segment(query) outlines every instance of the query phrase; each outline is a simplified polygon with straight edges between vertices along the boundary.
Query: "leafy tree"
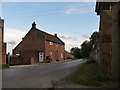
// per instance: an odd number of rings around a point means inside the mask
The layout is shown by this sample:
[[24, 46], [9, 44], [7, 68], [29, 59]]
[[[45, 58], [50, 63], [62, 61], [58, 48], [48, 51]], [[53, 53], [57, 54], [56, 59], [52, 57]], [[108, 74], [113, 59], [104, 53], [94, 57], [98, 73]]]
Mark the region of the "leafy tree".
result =
[[91, 40], [89, 41], [87, 41], [87, 40], [82, 43], [81, 45], [81, 49], [77, 47], [70, 48], [72, 49], [70, 50], [72, 54], [73, 54], [75, 58], [79, 59], [80, 58], [84, 58], [89, 57], [91, 51], [94, 43], [95, 46], [97, 42], [99, 37], [99, 32], [97, 32], [95, 31], [91, 36], [89, 39]]
[[93, 33], [90, 38], [89, 38], [91, 43], [94, 44], [98, 41], [99, 36], [99, 32], [95, 32], [97, 31], [93, 32]]
[[81, 45], [81, 54], [82, 58], [89, 57], [90, 52], [92, 48], [92, 43], [89, 41], [84, 41]]
[[81, 53], [79, 48], [77, 47], [72, 47], [74, 48], [70, 48], [72, 49], [70, 50], [72, 54], [73, 54], [75, 58], [80, 59], [81, 57]]

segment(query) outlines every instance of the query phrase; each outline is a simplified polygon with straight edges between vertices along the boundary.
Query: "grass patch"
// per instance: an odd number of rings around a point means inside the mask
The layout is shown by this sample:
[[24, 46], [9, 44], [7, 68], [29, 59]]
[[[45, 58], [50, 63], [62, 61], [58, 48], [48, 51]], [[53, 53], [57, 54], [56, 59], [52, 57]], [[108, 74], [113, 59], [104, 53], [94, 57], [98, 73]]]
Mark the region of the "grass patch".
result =
[[9, 67], [8, 65], [0, 65], [0, 69], [10, 68]]
[[101, 72], [100, 72], [98, 64], [95, 62], [96, 61], [90, 58], [88, 58], [86, 63], [79, 67], [78, 68], [72, 75], [71, 77], [71, 81], [78, 84], [92, 87], [107, 87], [105, 88], [119, 87], [120, 85], [118, 83], [110, 81], [101, 81], [105, 78], [103, 76], [102, 78]]

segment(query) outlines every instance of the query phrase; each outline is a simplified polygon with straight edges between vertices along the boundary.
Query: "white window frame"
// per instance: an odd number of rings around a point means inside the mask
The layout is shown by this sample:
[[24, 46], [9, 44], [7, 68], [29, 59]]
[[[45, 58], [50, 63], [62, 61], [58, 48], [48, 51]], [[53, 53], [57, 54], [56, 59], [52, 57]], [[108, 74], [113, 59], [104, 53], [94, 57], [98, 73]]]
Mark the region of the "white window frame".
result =
[[53, 45], [53, 42], [49, 42], [49, 45]]
[[61, 53], [61, 58], [63, 58], [63, 53]]
[[52, 56], [52, 51], [50, 53]]
[[56, 44], [56, 47], [58, 47], [58, 44]]

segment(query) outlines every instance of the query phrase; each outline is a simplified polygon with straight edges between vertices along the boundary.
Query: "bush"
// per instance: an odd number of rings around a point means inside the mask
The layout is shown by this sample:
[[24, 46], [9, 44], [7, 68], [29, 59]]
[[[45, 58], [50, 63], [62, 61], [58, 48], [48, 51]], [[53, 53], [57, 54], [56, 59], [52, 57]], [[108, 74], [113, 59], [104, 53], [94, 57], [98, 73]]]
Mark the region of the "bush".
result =
[[78, 68], [71, 76], [71, 78], [72, 82], [82, 85], [87, 86], [94, 87], [98, 87], [113, 88], [120, 87], [120, 84], [117, 82], [110, 81], [106, 80], [106, 77], [101, 74], [98, 63], [96, 63], [94, 59], [90, 58], [89, 57], [85, 64], [81, 65], [80, 64], [80, 68], [79, 66]]

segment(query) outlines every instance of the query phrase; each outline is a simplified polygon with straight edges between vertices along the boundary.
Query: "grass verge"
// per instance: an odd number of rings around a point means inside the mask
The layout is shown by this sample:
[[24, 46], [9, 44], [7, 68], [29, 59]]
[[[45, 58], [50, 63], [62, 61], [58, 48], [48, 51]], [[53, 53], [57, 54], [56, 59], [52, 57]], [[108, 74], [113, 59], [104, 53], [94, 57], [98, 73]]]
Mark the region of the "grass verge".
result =
[[0, 69], [10, 68], [9, 67], [8, 65], [0, 65]]
[[118, 82], [106, 81], [101, 81], [104, 80], [104, 77], [102, 77], [101, 72], [100, 72], [98, 64], [95, 62], [96, 61], [90, 58], [88, 58], [87, 62], [81, 66], [79, 67], [78, 68], [71, 76], [71, 81], [77, 84], [84, 85], [82, 86], [95, 87], [99, 87], [112, 88], [116, 88], [120, 87], [120, 84], [119, 86]]

